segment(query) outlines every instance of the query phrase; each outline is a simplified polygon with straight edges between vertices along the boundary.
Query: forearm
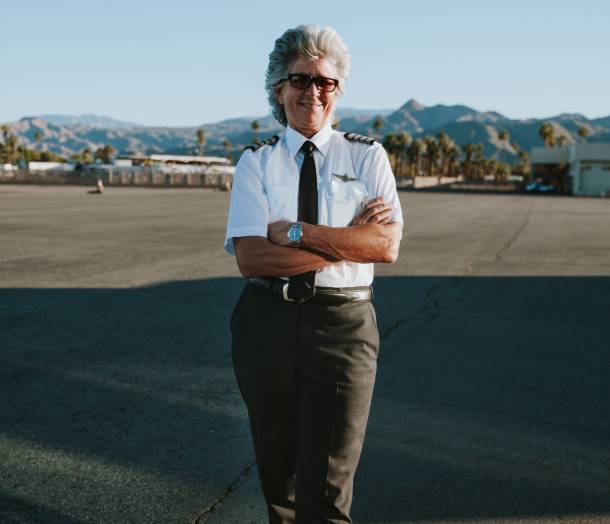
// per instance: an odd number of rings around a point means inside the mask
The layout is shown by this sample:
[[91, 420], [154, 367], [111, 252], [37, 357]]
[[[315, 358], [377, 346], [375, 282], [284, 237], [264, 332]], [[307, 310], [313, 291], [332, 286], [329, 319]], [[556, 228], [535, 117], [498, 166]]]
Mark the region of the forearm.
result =
[[261, 237], [234, 238], [237, 263], [241, 273], [245, 278], [260, 277], [277, 277], [290, 276], [324, 268], [338, 261], [335, 258], [326, 254], [276, 245]]
[[381, 262], [386, 263], [392, 263], [397, 259], [402, 227], [400, 223], [395, 222], [386, 225], [370, 223], [347, 227], [337, 228], [303, 223], [303, 243], [302, 247], [306, 250], [330, 256], [337, 259], [361, 263]]

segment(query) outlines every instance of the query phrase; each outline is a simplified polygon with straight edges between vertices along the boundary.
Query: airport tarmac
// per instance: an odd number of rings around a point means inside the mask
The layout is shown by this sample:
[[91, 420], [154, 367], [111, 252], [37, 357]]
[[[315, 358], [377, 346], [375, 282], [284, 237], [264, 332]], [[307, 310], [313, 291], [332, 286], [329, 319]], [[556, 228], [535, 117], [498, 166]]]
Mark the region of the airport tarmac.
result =
[[[266, 522], [245, 412], [232, 372], [227, 321], [243, 283], [233, 259], [222, 250], [229, 194], [195, 189], [107, 188], [103, 195], [87, 194], [86, 188], [0, 185], [0, 523], [66, 524], [179, 523], [239, 524]], [[610, 514], [610, 200], [522, 195], [400, 192], [407, 222], [397, 263], [376, 266], [375, 299], [382, 339], [377, 382], [364, 450], [356, 477], [353, 516], [355, 523], [498, 524], [609, 523]]]

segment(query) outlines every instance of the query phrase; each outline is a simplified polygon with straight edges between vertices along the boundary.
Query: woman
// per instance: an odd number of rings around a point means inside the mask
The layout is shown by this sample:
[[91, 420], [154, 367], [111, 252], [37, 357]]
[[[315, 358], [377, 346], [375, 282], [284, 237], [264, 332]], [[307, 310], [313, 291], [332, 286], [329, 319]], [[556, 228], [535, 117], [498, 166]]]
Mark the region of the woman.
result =
[[248, 410], [259, 475], [271, 523], [325, 523], [350, 522], [353, 479], [362, 448], [375, 378], [379, 341], [371, 290], [374, 262], [391, 263], [396, 259], [402, 230], [402, 216], [393, 176], [386, 153], [376, 140], [331, 129], [336, 101], [343, 92], [351, 63], [347, 47], [334, 29], [300, 26], [285, 32], [276, 42], [270, 57], [265, 83], [274, 117], [287, 128], [282, 134], [248, 147], [236, 166], [225, 246], [236, 258], [241, 274], [249, 279], [231, 318], [233, 363], [239, 387]]

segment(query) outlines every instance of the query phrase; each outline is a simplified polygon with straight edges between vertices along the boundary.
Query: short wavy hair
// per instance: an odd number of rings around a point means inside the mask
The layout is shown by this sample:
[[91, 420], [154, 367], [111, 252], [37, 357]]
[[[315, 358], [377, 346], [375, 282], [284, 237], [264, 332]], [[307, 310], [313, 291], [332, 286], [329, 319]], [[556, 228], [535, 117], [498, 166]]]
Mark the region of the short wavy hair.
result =
[[335, 30], [329, 27], [321, 28], [311, 25], [300, 25], [295, 28], [289, 29], [276, 41], [273, 49], [269, 56], [269, 61], [265, 81], [265, 86], [273, 115], [282, 125], [287, 126], [287, 118], [284, 108], [277, 100], [274, 87], [282, 79], [286, 77], [291, 66], [298, 58], [312, 59], [325, 58], [332, 62], [336, 69], [339, 83], [336, 89], [341, 96], [345, 90], [346, 81], [350, 73], [351, 59], [347, 46]]

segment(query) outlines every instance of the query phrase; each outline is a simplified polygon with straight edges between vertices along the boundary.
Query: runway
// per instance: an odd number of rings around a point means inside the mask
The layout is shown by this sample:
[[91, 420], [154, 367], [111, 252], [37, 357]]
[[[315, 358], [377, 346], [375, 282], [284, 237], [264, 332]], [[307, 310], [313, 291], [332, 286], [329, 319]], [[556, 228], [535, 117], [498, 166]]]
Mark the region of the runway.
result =
[[[184, 189], [107, 188], [103, 195], [88, 195], [83, 187], [0, 186], [0, 523], [265, 523], [265, 518], [245, 413], [232, 372], [227, 319], [243, 284], [233, 259], [222, 250], [229, 194], [206, 190]], [[560, 197], [401, 192], [406, 221], [399, 259], [396, 264], [376, 267], [375, 300], [382, 339], [377, 382], [363, 455], [356, 478], [353, 517], [355, 523], [610, 523], [610, 200]]]

